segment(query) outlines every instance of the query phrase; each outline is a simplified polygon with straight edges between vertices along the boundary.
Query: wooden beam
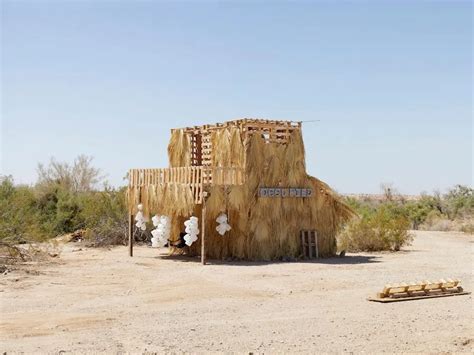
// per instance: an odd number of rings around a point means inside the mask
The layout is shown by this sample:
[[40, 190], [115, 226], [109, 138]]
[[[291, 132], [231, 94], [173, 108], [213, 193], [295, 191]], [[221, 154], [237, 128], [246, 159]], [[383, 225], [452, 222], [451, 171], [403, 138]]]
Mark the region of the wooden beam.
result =
[[315, 247], [316, 258], [319, 258], [319, 253], [318, 236], [317, 231], [313, 231], [314, 235]]
[[202, 212], [201, 221], [201, 261], [202, 265], [206, 265], [206, 258], [205, 237], [205, 228], [206, 212], [207, 192], [204, 191], [202, 194], [203, 194]]
[[129, 255], [131, 257], [133, 257], [133, 214], [131, 209], [129, 209], [128, 218], [128, 224], [129, 222], [128, 229], [128, 237]]

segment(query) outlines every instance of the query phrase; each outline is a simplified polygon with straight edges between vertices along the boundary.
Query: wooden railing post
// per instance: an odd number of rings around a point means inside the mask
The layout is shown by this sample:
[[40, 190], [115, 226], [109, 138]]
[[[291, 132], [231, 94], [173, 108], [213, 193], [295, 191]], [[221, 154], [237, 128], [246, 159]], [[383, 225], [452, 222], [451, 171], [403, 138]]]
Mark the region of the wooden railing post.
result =
[[205, 237], [205, 228], [206, 212], [207, 192], [203, 191], [203, 202], [202, 206], [201, 227], [201, 261], [202, 265], [206, 265], [206, 258]]
[[133, 257], [133, 214], [131, 209], [129, 209], [128, 216], [128, 224], [129, 222], [128, 229], [128, 238], [129, 252], [129, 256], [132, 257]]

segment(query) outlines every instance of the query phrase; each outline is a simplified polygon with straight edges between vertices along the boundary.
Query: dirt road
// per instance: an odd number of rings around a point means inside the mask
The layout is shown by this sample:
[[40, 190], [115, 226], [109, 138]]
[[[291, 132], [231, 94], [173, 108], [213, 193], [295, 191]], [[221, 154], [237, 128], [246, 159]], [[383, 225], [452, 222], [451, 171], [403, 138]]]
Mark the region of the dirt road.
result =
[[425, 279], [460, 278], [466, 291], [474, 291], [472, 268], [474, 237], [455, 233], [418, 232], [412, 246], [399, 253], [365, 254], [350, 254], [344, 258], [323, 259], [317, 262], [279, 263], [216, 263], [203, 267], [198, 261], [161, 258], [157, 250], [145, 247], [136, 248], [134, 257], [129, 259], [125, 246], [108, 250], [86, 249], [77, 244], [65, 245], [59, 261], [41, 266], [38, 274], [15, 271], [0, 278], [1, 315], [0, 348], [2, 352], [48, 353], [125, 352], [239, 352], [243, 353], [390, 352], [472, 352], [474, 341], [473, 310], [472, 295], [383, 304], [365, 301], [367, 296], [375, 294], [386, 283]]

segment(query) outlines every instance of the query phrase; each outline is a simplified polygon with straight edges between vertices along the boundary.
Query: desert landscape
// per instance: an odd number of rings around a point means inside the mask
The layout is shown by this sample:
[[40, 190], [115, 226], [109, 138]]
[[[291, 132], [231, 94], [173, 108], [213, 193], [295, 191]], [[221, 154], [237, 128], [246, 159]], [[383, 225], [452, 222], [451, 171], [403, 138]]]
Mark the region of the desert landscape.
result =
[[469, 0], [303, 1], [112, 1], [0, 0], [0, 355], [21, 354], [384, 354], [474, 354], [473, 262], [474, 222], [472, 82], [473, 4]]
[[217, 352], [267, 353], [363, 352], [370, 353], [418, 352], [427, 353], [473, 353], [474, 331], [472, 295], [458, 296], [382, 304], [366, 301], [367, 297], [376, 294], [386, 283], [447, 277], [460, 278], [465, 290], [472, 291], [474, 286], [472, 270], [473, 236], [464, 233], [417, 231], [412, 245], [399, 252], [349, 253], [343, 258], [336, 257], [305, 262], [218, 262], [210, 260], [208, 265], [202, 267], [198, 258], [169, 257], [162, 251], [144, 246], [135, 247], [135, 257], [127, 257], [127, 247], [87, 248], [78, 243], [59, 244], [60, 255], [45, 263], [20, 265], [1, 277], [2, 315], [0, 337], [1, 350], [5, 353], [81, 353], [104, 352], [110, 353]]

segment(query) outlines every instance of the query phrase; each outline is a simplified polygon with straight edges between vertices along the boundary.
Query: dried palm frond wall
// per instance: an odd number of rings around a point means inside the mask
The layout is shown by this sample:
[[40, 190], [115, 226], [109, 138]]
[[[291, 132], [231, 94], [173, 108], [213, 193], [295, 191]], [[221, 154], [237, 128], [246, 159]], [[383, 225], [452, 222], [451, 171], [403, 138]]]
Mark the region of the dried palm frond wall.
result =
[[[324, 182], [306, 174], [304, 146], [300, 130], [294, 130], [287, 144], [269, 143], [258, 133], [244, 135], [238, 128], [232, 126], [212, 131], [211, 136], [213, 166], [227, 167], [234, 166], [245, 167], [245, 184], [240, 186], [211, 186], [208, 190], [206, 229], [206, 249], [208, 258], [220, 259], [231, 258], [254, 260], [272, 260], [284, 257], [299, 257], [301, 252], [300, 230], [317, 230], [319, 255], [323, 257], [335, 255], [336, 249], [336, 234], [342, 223], [352, 217], [353, 213]], [[182, 229], [184, 220], [192, 214], [201, 219], [202, 205], [195, 205], [186, 185], [171, 184], [163, 186], [152, 186], [142, 193], [142, 200], [146, 211], [171, 216], [173, 226], [171, 240], [177, 240]], [[189, 165], [190, 149], [189, 138], [181, 130], [174, 130], [168, 148], [171, 167], [184, 166]], [[312, 196], [307, 198], [295, 197], [276, 198], [258, 197], [258, 187], [308, 187], [312, 189]], [[215, 229], [217, 225], [215, 220], [221, 212], [227, 213], [232, 230], [221, 237]], [[200, 254], [200, 239], [189, 248], [188, 252], [195, 255]]]
[[173, 129], [170, 140], [168, 146], [168, 154], [170, 167], [182, 167], [190, 165], [191, 157], [191, 149], [190, 138], [183, 129]]
[[[213, 132], [212, 136], [214, 153], [213, 160], [214, 166], [245, 166], [246, 182], [241, 186], [214, 186], [209, 189], [210, 195], [207, 202], [206, 239], [206, 247], [208, 258], [232, 258], [256, 260], [270, 260], [290, 256], [297, 257], [301, 255], [300, 231], [306, 229], [315, 229], [318, 233], [319, 254], [324, 257], [334, 255], [336, 251], [336, 234], [342, 223], [353, 216], [351, 209], [343, 203], [338, 198], [326, 184], [319, 180], [306, 174], [304, 147], [300, 129], [293, 132], [287, 145], [266, 142], [261, 134], [253, 134], [244, 141], [238, 129], [233, 127]], [[258, 198], [258, 187], [311, 187], [313, 192], [312, 196], [307, 198], [286, 197], [282, 198]], [[232, 230], [222, 237], [214, 230], [217, 225], [215, 219], [221, 211], [227, 213]], [[200, 240], [191, 247], [193, 254], [198, 254], [200, 249]], [[194, 215], [201, 217], [201, 206], [195, 206]]]

